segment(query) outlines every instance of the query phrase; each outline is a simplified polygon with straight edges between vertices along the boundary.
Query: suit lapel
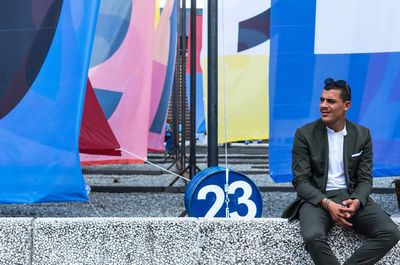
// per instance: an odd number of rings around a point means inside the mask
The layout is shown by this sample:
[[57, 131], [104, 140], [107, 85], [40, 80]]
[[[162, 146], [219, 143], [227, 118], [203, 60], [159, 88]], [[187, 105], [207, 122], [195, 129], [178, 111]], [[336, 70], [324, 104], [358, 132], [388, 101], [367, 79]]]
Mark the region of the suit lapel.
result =
[[354, 132], [352, 127], [350, 123], [346, 120], [346, 126], [347, 134], [344, 138], [344, 149], [343, 156], [344, 168], [346, 179], [347, 184], [351, 183], [349, 181], [348, 167], [349, 163], [349, 161], [348, 160], [351, 155], [353, 150], [354, 140]]
[[319, 147], [321, 151], [320, 156], [322, 161], [323, 159], [325, 167], [324, 170], [324, 181], [323, 185], [325, 191], [328, 177], [329, 160], [328, 145], [328, 141], [326, 125], [321, 121], [323, 120], [319, 120], [317, 132], [317, 142], [322, 145]]

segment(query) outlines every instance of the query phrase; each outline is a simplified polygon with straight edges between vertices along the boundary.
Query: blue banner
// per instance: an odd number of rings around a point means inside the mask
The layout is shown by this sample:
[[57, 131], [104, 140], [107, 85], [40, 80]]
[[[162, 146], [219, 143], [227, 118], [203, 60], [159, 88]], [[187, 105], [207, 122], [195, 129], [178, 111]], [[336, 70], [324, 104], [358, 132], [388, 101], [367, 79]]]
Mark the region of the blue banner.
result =
[[270, 105], [270, 173], [275, 182], [291, 181], [291, 149], [296, 128], [319, 118], [319, 98], [321, 94], [324, 79], [328, 77], [347, 80], [352, 90], [352, 105], [347, 117], [350, 120], [370, 128], [373, 140], [374, 161], [373, 166], [373, 177], [400, 175], [400, 112], [400, 92], [398, 88], [400, 80], [400, 42], [392, 28], [394, 21], [398, 21], [395, 10], [400, 10], [400, 4], [392, 2], [378, 3], [371, 1], [365, 3], [360, 0], [350, 1], [309, 1], [273, 0], [271, 11]]
[[[196, 74], [196, 133], [204, 133], [206, 132], [205, 119], [203, 93], [203, 73], [199, 72], [197, 73]], [[190, 74], [186, 74], [186, 93], [188, 102], [189, 112], [190, 110], [190, 97], [191, 99], [190, 92]]]
[[72, 0], [32, 1], [0, 1], [0, 39], [2, 40], [0, 58], [0, 203], [22, 203], [72, 201], [87, 201], [88, 199], [80, 166], [78, 147], [79, 132], [89, 63], [99, 4], [99, 0], [76, 1]]

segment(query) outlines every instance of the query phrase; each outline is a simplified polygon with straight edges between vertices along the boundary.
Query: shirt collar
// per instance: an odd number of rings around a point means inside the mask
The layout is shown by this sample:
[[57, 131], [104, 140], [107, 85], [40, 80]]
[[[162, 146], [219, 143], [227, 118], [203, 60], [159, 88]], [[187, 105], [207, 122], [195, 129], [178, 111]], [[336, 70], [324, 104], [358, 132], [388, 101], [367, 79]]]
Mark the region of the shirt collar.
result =
[[332, 129], [326, 126], [328, 134], [343, 134], [341, 135], [345, 136], [347, 135], [346, 124], [345, 122], [344, 128], [340, 131], [336, 132]]

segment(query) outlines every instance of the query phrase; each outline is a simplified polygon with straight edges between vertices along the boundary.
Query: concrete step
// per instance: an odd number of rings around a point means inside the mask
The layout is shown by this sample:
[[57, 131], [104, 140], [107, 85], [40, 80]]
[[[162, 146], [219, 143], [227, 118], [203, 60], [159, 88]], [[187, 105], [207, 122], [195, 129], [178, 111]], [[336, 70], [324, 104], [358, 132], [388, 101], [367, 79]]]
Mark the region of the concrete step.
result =
[[[0, 223], [0, 249], [6, 250], [0, 257], [0, 264], [85, 264], [89, 265], [106, 264], [205, 264], [295, 264], [312, 264], [312, 260], [304, 248], [298, 220], [289, 223], [287, 219], [275, 218], [258, 218], [250, 220], [239, 220], [220, 218], [215, 219], [191, 218], [97, 218], [1, 218]], [[352, 230], [334, 226], [332, 230], [328, 235], [328, 241], [334, 253], [341, 262], [347, 259], [366, 239]], [[400, 264], [400, 243], [398, 243], [378, 264]], [[395, 223], [400, 227], [400, 218], [392, 218]]]

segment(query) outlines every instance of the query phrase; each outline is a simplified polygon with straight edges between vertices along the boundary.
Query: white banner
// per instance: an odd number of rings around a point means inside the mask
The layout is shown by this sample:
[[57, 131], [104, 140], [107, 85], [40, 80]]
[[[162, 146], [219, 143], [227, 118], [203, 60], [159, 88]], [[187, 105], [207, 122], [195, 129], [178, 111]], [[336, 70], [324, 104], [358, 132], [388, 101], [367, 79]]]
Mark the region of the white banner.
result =
[[394, 0], [318, 0], [316, 7], [315, 38], [315, 43], [314, 50], [315, 54], [338, 54], [367, 53], [400, 52], [400, 34], [398, 34], [400, 25], [400, 1]]

